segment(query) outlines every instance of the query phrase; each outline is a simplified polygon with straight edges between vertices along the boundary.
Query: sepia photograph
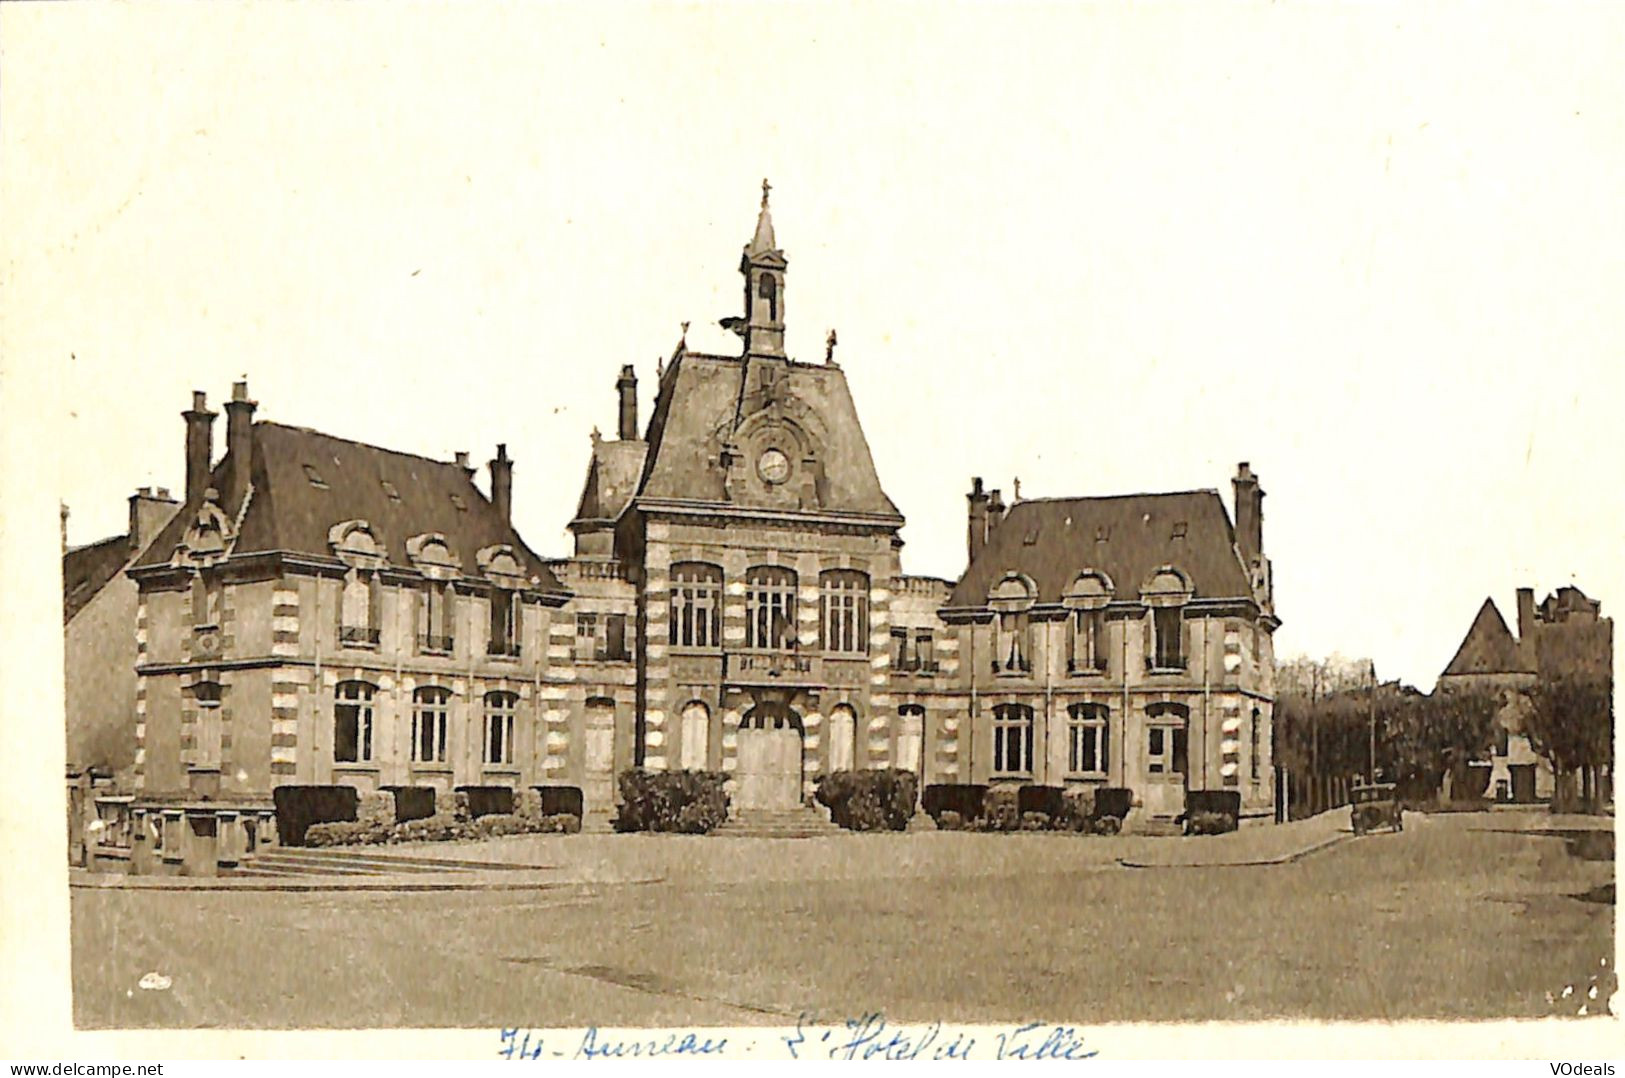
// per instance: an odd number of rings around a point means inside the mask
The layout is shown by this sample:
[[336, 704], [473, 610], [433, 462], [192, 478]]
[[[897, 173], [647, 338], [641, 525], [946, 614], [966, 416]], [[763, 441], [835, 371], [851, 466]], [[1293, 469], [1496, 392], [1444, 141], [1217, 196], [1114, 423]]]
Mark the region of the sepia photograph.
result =
[[[1625, 602], [1619, 408], [1625, 397], [1625, 8], [1510, 4], [151, 4], [84, 1], [0, 9], [6, 640], [6, 982], [42, 1018], [3, 1055], [87, 1059], [129, 1033], [145, 1055], [277, 1056], [254, 1032], [445, 1031], [444, 1054], [499, 1058], [1103, 1059], [1130, 1055], [1585, 1058], [1617, 1053], [1614, 616]], [[1292, 1042], [1304, 1022], [1342, 1033]]]

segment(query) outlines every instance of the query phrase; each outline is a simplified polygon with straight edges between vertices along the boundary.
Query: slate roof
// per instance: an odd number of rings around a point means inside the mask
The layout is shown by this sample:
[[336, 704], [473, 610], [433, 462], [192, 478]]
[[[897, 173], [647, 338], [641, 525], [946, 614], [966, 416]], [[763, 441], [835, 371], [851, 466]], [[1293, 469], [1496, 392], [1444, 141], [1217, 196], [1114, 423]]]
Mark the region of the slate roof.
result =
[[128, 535], [117, 535], [89, 545], [69, 550], [63, 557], [63, 589], [64, 623], [68, 622], [119, 574], [131, 557], [131, 543]]
[[[1012, 570], [1029, 576], [1037, 586], [1037, 604], [1058, 603], [1080, 573], [1087, 569], [1104, 572], [1114, 584], [1116, 599], [1137, 599], [1142, 585], [1157, 569], [1170, 564], [1190, 577], [1196, 599], [1255, 598], [1237, 548], [1231, 520], [1216, 490], [1188, 492], [1020, 501], [1013, 505], [951, 591], [946, 608], [985, 608], [990, 589]], [[1184, 524], [1184, 537], [1174, 537], [1180, 524]]]
[[[406, 546], [408, 538], [427, 533], [443, 533], [465, 576], [481, 574], [475, 558], [481, 548], [510, 544], [536, 589], [563, 593], [565, 589], [507, 521], [501, 517], [462, 466], [346, 440], [304, 428], [262, 421], [253, 425], [252, 495], [232, 554], [281, 551], [331, 559], [329, 532], [334, 525], [354, 518], [368, 521], [394, 567], [410, 567]], [[198, 503], [187, 502], [138, 560], [138, 567], [168, 563], [197, 514]], [[215, 467], [210, 482], [220, 491], [222, 509], [236, 517], [242, 493], [232, 488], [229, 452]]]
[[600, 440], [594, 442], [588, 472], [573, 524], [595, 521], [611, 521], [617, 519], [635, 494], [643, 471], [648, 445], [642, 440]]
[[1523, 652], [1492, 598], [1486, 598], [1456, 653], [1441, 676], [1477, 674], [1532, 673], [1532, 669], [1523, 656]]
[[[741, 402], [741, 385], [746, 366], [742, 359], [679, 350], [664, 373], [646, 434], [648, 450], [638, 495], [645, 498], [727, 503], [723, 471], [716, 459], [721, 446], [719, 434], [730, 431]], [[838, 366], [752, 359], [751, 367], [774, 362], [789, 396], [807, 408], [826, 432], [818, 448], [828, 488], [821, 511], [866, 514], [902, 519], [898, 509], [882, 488], [843, 372]]]

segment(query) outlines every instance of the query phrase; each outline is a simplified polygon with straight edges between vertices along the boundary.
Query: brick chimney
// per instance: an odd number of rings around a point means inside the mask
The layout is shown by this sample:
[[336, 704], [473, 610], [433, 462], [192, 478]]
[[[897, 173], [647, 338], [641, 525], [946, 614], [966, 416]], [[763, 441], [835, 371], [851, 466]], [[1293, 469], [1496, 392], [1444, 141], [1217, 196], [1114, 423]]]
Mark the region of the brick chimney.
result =
[[157, 488], [144, 487], [137, 490], [129, 499], [129, 519], [128, 534], [132, 555], [143, 552], [178, 509], [178, 503], [171, 497], [168, 488]]
[[1526, 643], [1532, 639], [1535, 625], [1535, 606], [1532, 588], [1518, 588], [1516, 592], [1517, 606], [1517, 629], [1520, 644]]
[[1257, 565], [1262, 557], [1262, 502], [1264, 494], [1248, 462], [1240, 462], [1233, 480], [1237, 544], [1245, 564], [1250, 567]]
[[990, 492], [987, 507], [986, 529], [984, 543], [1002, 522], [1006, 513], [1006, 507], [999, 489], [995, 489]]
[[972, 491], [967, 494], [968, 508], [968, 522], [967, 539], [968, 561], [974, 561], [985, 544], [987, 532], [987, 509], [988, 497], [983, 488], [983, 481], [981, 477], [974, 477]]
[[636, 440], [638, 436], [637, 381], [633, 365], [624, 365], [617, 383], [619, 406], [619, 430], [618, 437], [622, 440]]
[[491, 502], [504, 521], [511, 521], [512, 462], [507, 455], [505, 442], [497, 446], [496, 457], [489, 462], [491, 482]]
[[182, 414], [186, 424], [186, 477], [185, 500], [189, 505], [201, 502], [204, 490], [209, 486], [212, 449], [212, 425], [217, 414], [207, 410], [206, 395], [203, 391], [194, 391], [192, 408]]
[[231, 490], [237, 501], [233, 509], [239, 509], [250, 485], [253, 450], [252, 418], [258, 404], [248, 398], [248, 385], [245, 379], [234, 383], [232, 397], [225, 405], [227, 416], [227, 452], [230, 463], [229, 479]]

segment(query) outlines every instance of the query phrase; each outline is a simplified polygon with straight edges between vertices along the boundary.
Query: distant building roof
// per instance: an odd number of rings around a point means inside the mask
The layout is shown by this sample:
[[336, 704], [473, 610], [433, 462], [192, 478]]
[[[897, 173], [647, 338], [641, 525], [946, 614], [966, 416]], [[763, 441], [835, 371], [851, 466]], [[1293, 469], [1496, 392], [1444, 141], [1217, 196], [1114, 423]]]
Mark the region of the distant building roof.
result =
[[[564, 592], [552, 573], [474, 484], [470, 473], [461, 465], [371, 446], [306, 429], [267, 422], [253, 424], [252, 495], [239, 523], [233, 554], [284, 552], [331, 558], [330, 530], [346, 520], [366, 520], [392, 565], [409, 566], [407, 539], [430, 533], [442, 533], [465, 575], [480, 575], [476, 554], [486, 547], [508, 544], [537, 590]], [[189, 502], [168, 524], [138, 561], [138, 566], [160, 565], [171, 561], [200, 507]], [[233, 490], [229, 454], [215, 467], [211, 479], [229, 513], [239, 514], [243, 491]]]
[[1495, 674], [1534, 673], [1533, 669], [1493, 600], [1486, 598], [1456, 653], [1441, 676], [1453, 676], [1475, 674]]
[[68, 622], [116, 577], [130, 559], [132, 553], [129, 535], [117, 535], [89, 545], [69, 550], [63, 557], [63, 589], [64, 623]]
[[1141, 587], [1159, 568], [1170, 566], [1187, 575], [1195, 598], [1254, 599], [1254, 592], [1235, 545], [1234, 531], [1224, 504], [1215, 490], [1173, 493], [1019, 501], [1011, 507], [953, 589], [947, 608], [985, 608], [990, 589], [1010, 572], [1024, 574], [1037, 586], [1036, 603], [1058, 603], [1080, 574], [1087, 570], [1106, 574], [1117, 598], [1137, 598]]

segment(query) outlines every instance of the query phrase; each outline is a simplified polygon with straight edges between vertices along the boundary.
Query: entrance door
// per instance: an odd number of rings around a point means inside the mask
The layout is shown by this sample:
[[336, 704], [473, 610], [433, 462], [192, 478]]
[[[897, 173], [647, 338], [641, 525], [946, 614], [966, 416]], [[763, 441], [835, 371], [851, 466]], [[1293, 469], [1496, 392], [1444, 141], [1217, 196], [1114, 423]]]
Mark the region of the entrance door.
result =
[[583, 761], [583, 791], [584, 811], [588, 813], [608, 813], [614, 811], [615, 783], [613, 750], [614, 736], [614, 713], [613, 701], [588, 701], [584, 732]]
[[739, 809], [777, 810], [792, 809], [801, 805], [802, 761], [802, 740], [799, 719], [793, 712], [774, 710], [759, 707], [744, 715], [738, 735], [737, 794]]
[[1184, 812], [1186, 797], [1188, 712], [1179, 705], [1165, 704], [1148, 709], [1145, 746], [1145, 790], [1142, 803], [1148, 815], [1156, 817], [1175, 817]]
[[1520, 803], [1532, 803], [1536, 801], [1536, 768], [1532, 763], [1523, 765], [1509, 765], [1508, 770], [1511, 782], [1511, 800]]

